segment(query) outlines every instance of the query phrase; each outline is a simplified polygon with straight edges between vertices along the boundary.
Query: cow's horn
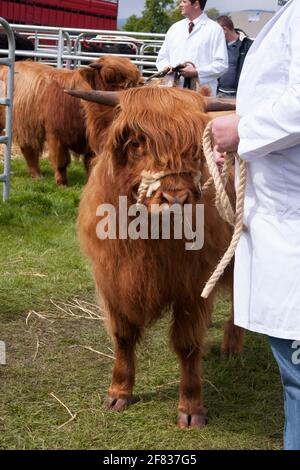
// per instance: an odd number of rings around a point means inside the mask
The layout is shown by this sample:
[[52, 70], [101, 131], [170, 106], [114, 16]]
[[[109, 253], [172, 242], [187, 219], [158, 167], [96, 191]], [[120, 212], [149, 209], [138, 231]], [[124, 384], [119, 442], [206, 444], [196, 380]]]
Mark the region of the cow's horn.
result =
[[110, 91], [103, 91], [93, 90], [89, 91], [79, 90], [63, 90], [67, 93], [72, 96], [80, 98], [84, 100], [93, 102], [109, 106], [117, 106], [120, 101], [118, 92]]
[[94, 68], [99, 70], [100, 69], [102, 68], [102, 64], [96, 61], [93, 62], [89, 64], [88, 63], [88, 67]]
[[207, 97], [206, 100], [206, 112], [228, 111], [232, 111], [236, 110], [236, 101], [233, 99], [226, 99], [211, 97]]

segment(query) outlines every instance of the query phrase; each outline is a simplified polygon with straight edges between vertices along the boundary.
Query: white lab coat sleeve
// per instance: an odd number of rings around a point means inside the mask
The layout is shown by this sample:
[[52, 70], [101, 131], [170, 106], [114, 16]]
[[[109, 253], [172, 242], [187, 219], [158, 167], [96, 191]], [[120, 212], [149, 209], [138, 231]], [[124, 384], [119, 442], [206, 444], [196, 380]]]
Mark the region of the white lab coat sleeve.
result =
[[169, 43], [170, 39], [169, 38], [169, 34], [167, 33], [165, 40], [158, 54], [158, 56], [156, 62], [156, 66], [159, 71], [171, 65], [170, 61], [169, 50]]
[[200, 65], [197, 69], [199, 79], [200, 83], [206, 83], [219, 77], [227, 71], [228, 67], [228, 56], [226, 42], [223, 30], [222, 31], [221, 27], [215, 31], [210, 45], [211, 49], [211, 53], [212, 61], [208, 64], [204, 66]]
[[[266, 101], [262, 98], [263, 104], [248, 114], [241, 118], [238, 128], [240, 140], [238, 152], [242, 159], [246, 160], [251, 160], [268, 155], [273, 152], [280, 151], [300, 144], [300, 34], [300, 15], [297, 16], [289, 27], [287, 32], [288, 36], [288, 43], [291, 50], [291, 59], [288, 71], [279, 72], [278, 80], [280, 80], [280, 73], [284, 73], [288, 72], [289, 80], [289, 84], [278, 99]], [[270, 87], [272, 87], [272, 77], [269, 77], [270, 83]]]

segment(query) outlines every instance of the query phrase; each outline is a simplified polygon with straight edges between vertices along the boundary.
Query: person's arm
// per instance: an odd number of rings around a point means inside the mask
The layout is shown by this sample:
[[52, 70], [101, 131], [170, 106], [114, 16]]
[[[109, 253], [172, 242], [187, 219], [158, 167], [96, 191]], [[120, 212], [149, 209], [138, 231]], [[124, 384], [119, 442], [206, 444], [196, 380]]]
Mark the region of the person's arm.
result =
[[156, 62], [156, 66], [159, 71], [162, 70], [167, 67], [170, 66], [169, 49], [169, 37], [168, 32], [165, 38], [165, 40], [158, 54], [158, 56]]
[[234, 150], [232, 143], [239, 141], [238, 150], [239, 155], [245, 160], [251, 160], [265, 156], [273, 152], [280, 151], [300, 144], [300, 30], [299, 26], [300, 22], [300, 15], [294, 19], [287, 32], [290, 39], [289, 44], [291, 56], [289, 70], [287, 71], [289, 76], [289, 83], [281, 96], [275, 99], [265, 100], [262, 95], [262, 104], [250, 113], [243, 117], [238, 121], [233, 122], [231, 116], [217, 119], [212, 122], [212, 130], [214, 139], [218, 149], [220, 152]]
[[290, 38], [291, 62], [289, 69], [289, 84], [281, 96], [275, 100], [264, 101], [261, 106], [242, 118], [238, 127], [240, 142], [238, 150], [242, 158], [246, 160], [262, 157], [274, 151], [280, 151], [300, 144], [300, 36], [300, 17], [294, 19], [287, 32]]
[[223, 31], [221, 27], [214, 31], [213, 37], [211, 43], [211, 51], [212, 61], [208, 64], [197, 68], [198, 76], [201, 83], [205, 83], [211, 80], [213, 80], [219, 77], [227, 71], [228, 67], [228, 58], [226, 42], [225, 37]]

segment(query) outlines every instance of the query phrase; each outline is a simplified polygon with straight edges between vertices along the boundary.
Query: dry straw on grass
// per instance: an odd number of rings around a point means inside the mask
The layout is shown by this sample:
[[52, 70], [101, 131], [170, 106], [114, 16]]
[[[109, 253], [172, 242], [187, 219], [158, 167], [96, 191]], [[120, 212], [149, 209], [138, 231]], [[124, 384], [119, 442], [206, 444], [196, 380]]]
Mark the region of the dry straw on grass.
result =
[[[51, 304], [56, 308], [56, 312], [37, 312], [34, 310], [30, 310], [25, 321], [27, 327], [29, 327], [29, 321], [32, 316], [34, 316], [41, 320], [42, 320], [52, 323], [56, 320], [64, 319], [79, 320], [83, 319], [88, 320], [104, 321], [105, 320], [104, 316], [100, 315], [101, 308], [95, 304], [81, 300], [75, 298], [67, 302], [57, 301], [50, 299]], [[71, 348], [82, 348], [104, 357], [115, 360], [115, 356], [93, 349], [92, 347], [84, 345], [72, 345]], [[36, 334], [36, 350], [33, 359], [34, 362], [38, 354], [40, 344], [38, 336]], [[113, 353], [113, 352], [109, 347], [108, 349]]]
[[50, 394], [53, 398], [54, 398], [66, 409], [68, 413], [71, 417], [71, 418], [59, 426], [58, 425], [58, 429], [60, 429], [66, 425], [71, 422], [76, 418], [77, 414], [78, 413], [73, 414], [67, 406], [57, 397], [56, 396], [52, 391]]
[[56, 308], [53, 312], [53, 308], [49, 311], [38, 312], [34, 310], [30, 310], [27, 315], [26, 320], [26, 326], [28, 326], [30, 317], [33, 315], [37, 317], [42, 320], [45, 320], [51, 322], [61, 319], [72, 319], [76, 320], [81, 319], [88, 320], [105, 321], [105, 316], [100, 314], [105, 312], [101, 309], [98, 305], [88, 302], [74, 298], [67, 302], [50, 300], [51, 304]]
[[104, 357], [111, 358], [109, 359], [115, 360], [115, 357], [94, 349], [88, 346], [80, 345], [73, 345], [69, 347], [71, 348], [75, 348], [76, 347], [83, 348], [90, 351], [95, 353]]
[[76, 299], [71, 299], [69, 302], [55, 301], [51, 298], [50, 301], [61, 313], [62, 311], [65, 316], [61, 318], [69, 318], [93, 320], [102, 320], [100, 321], [106, 320], [104, 316], [99, 314], [99, 311], [102, 312], [104, 311], [97, 305], [82, 300]]

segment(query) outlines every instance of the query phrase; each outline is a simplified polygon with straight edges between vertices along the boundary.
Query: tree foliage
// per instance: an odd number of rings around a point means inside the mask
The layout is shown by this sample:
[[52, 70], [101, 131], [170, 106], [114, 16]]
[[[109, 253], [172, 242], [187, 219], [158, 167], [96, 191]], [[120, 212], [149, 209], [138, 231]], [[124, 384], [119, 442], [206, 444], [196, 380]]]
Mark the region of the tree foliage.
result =
[[205, 11], [205, 12], [209, 18], [213, 19], [211, 20], [216, 20], [220, 15], [219, 9], [218, 11], [216, 8], [211, 8]]
[[[129, 16], [123, 28], [126, 31], [161, 33], [165, 33], [173, 23], [182, 19], [181, 13], [178, 7], [179, 0], [146, 0], [144, 9], [140, 18], [135, 15], [136, 14]], [[207, 15], [214, 20], [220, 15], [219, 10], [212, 8], [206, 11]]]
[[168, 29], [172, 23], [171, 14], [176, 7], [176, 2], [173, 0], [146, 0], [144, 9], [140, 18], [135, 15], [131, 15], [128, 19], [124, 26], [124, 31], [137, 31], [144, 32], [161, 33], [165, 33]]

